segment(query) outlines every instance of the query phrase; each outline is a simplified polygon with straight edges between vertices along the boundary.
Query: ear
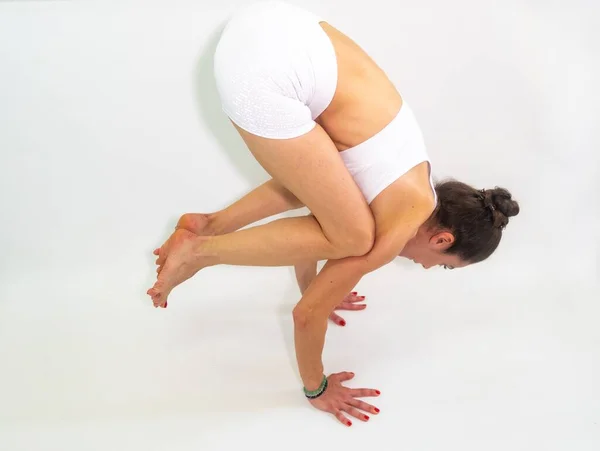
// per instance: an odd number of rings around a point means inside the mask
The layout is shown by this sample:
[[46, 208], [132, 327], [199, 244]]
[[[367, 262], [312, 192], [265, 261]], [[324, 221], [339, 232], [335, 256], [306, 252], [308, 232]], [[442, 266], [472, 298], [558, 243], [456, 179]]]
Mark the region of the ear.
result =
[[434, 247], [440, 250], [446, 250], [454, 243], [455, 239], [452, 233], [448, 232], [440, 232], [435, 234], [430, 238], [429, 243]]

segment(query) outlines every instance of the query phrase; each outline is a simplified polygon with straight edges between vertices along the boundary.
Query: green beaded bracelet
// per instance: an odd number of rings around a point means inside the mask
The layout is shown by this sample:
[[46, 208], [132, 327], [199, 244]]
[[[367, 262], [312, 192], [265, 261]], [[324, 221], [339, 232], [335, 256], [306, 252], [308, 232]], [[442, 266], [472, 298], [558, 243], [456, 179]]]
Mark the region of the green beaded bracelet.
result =
[[325, 391], [328, 385], [328, 381], [326, 376], [324, 375], [322, 381], [320, 385], [316, 390], [310, 391], [305, 388], [304, 389], [304, 393], [306, 397], [310, 399], [314, 399], [322, 395]]

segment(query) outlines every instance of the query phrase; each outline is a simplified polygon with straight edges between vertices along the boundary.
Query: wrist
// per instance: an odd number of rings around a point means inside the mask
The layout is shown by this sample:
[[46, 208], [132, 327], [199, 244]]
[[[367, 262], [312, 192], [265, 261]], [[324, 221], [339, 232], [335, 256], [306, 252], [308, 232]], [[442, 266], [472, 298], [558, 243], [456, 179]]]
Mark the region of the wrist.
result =
[[326, 390], [328, 385], [328, 381], [327, 376], [323, 374], [318, 385], [315, 389], [309, 386], [305, 386], [303, 390], [305, 395], [309, 399], [315, 399], [322, 395]]
[[304, 385], [304, 389], [309, 391], [313, 391], [318, 389], [322, 383], [323, 381], [323, 373], [319, 376], [310, 378], [305, 380]]
[[310, 371], [305, 371], [301, 374], [303, 383], [304, 389], [309, 391], [313, 391], [319, 388], [323, 381], [324, 375], [324, 368], [322, 362], [319, 361], [319, 363], [314, 365]]

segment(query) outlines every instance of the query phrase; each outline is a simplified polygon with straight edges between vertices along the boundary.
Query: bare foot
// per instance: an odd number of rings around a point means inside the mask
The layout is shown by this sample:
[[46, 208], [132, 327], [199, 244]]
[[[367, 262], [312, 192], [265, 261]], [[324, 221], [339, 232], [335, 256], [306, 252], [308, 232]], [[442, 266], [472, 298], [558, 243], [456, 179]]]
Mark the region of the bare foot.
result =
[[[187, 230], [199, 236], [209, 236], [214, 234], [210, 228], [210, 217], [208, 214], [194, 213], [187, 213], [182, 215], [175, 228], [176, 231], [182, 229]], [[161, 247], [154, 250], [153, 254], [159, 257], [155, 262], [158, 265], [157, 272], [160, 272], [162, 266], [166, 260], [167, 256], [168, 256], [171, 244], [171, 236]]]
[[[199, 213], [187, 213], [182, 215], [177, 224], [175, 230], [182, 229], [187, 230], [199, 236], [211, 236], [217, 234], [211, 229], [210, 216], [211, 215]], [[161, 247], [154, 250], [153, 254], [159, 257], [154, 261], [158, 265], [157, 272], [160, 273], [162, 266], [165, 262], [170, 250], [171, 242], [171, 236]]]
[[176, 229], [180, 229], [179, 228], [187, 230], [197, 235], [203, 236], [207, 236], [216, 235], [215, 231], [211, 227], [211, 217], [209, 214], [197, 213], [187, 213], [182, 215], [177, 224]]
[[197, 248], [199, 242], [202, 238], [187, 230], [179, 229], [173, 233], [169, 239], [169, 252], [163, 267], [157, 276], [157, 280], [153, 287], [146, 292], [151, 296], [155, 307], [166, 307], [168, 295], [178, 285], [192, 277], [201, 269], [210, 265], [210, 258], [198, 255]]

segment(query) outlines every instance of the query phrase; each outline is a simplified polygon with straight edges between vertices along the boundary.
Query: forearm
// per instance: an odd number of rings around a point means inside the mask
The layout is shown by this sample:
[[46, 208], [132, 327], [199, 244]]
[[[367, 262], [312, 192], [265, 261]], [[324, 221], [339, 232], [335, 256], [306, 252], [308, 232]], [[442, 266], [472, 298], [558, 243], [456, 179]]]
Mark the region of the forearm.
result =
[[326, 316], [318, 316], [307, 321], [303, 318], [294, 318], [294, 335], [296, 356], [300, 375], [304, 386], [308, 390], [314, 390], [318, 388], [322, 381], [324, 373], [324, 369], [322, 360], [322, 356], [328, 324], [328, 320]]
[[229, 206], [211, 215], [212, 227], [217, 234], [230, 233], [248, 225], [271, 216], [302, 207], [303, 205], [292, 193], [272, 178], [247, 194]]
[[328, 323], [328, 317], [335, 307], [356, 285], [364, 274], [362, 261], [360, 257], [350, 257], [339, 260], [329, 260], [323, 268], [306, 289], [301, 300], [294, 310], [294, 325], [296, 356], [299, 370], [304, 386], [309, 390], [315, 390], [320, 384], [323, 377], [323, 370], [322, 355]]
[[324, 372], [322, 360], [322, 355], [328, 323], [328, 317], [339, 303], [359, 282], [363, 276], [392, 261], [395, 256], [402, 249], [405, 241], [396, 236], [392, 237], [379, 235], [376, 240], [374, 247], [368, 254], [358, 257], [352, 257], [336, 260], [329, 260], [318, 274], [309, 284], [303, 293], [302, 298], [294, 310], [295, 344], [299, 372], [305, 387], [310, 391], [318, 388], [322, 380]]

